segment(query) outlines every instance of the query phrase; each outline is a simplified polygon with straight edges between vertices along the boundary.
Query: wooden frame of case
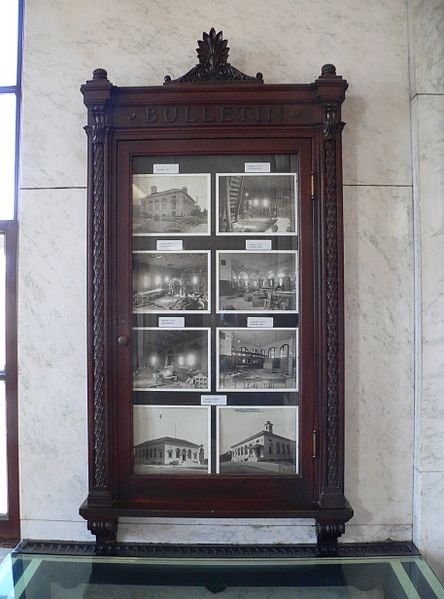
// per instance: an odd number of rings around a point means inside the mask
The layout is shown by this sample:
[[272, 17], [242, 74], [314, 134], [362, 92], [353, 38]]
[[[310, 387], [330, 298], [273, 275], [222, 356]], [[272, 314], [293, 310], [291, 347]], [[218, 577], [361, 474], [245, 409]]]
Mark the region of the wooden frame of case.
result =
[[[354, 513], [344, 496], [344, 372], [342, 202], [341, 107], [348, 85], [329, 64], [323, 66], [321, 76], [312, 84], [264, 85], [261, 73], [254, 78], [243, 74], [229, 64], [227, 42], [212, 29], [198, 45], [199, 64], [175, 82], [166, 76], [164, 86], [123, 88], [112, 86], [104, 69], [97, 69], [81, 89], [88, 112], [88, 300], [89, 495], [79, 510], [100, 545], [115, 544], [119, 516], [224, 517], [291, 517], [316, 519], [320, 554], [335, 554], [337, 539]], [[131, 224], [128, 218], [117, 217], [118, 202], [130, 201], [130, 161], [135, 155], [159, 155], [238, 154], [298, 153], [300, 162], [300, 304], [301, 400], [300, 477], [237, 477], [235, 486], [229, 476], [213, 476], [199, 479], [158, 477], [149, 482], [131, 476], [131, 381], [131, 351], [130, 276], [119, 280], [116, 273], [130, 272]], [[208, 238], [208, 247], [202, 248], [190, 237], [187, 249], [212, 249], [212, 238]]]

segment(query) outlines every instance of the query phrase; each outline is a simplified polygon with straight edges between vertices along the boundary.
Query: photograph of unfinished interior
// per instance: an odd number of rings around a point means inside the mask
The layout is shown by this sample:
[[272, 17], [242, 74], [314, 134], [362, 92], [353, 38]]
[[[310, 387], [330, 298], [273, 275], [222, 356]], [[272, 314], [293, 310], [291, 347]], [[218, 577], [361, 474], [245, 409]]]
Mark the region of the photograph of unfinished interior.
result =
[[160, 235], [165, 236], [178, 235], [209, 235], [209, 221], [210, 174], [204, 174], [150, 175], [146, 174], [135, 174], [133, 178], [133, 235]]
[[186, 311], [193, 312], [209, 312], [209, 252], [201, 251], [173, 253], [169, 252], [137, 251], [133, 253], [133, 313], [147, 313], [151, 312], [166, 313]]
[[209, 408], [198, 406], [154, 406], [138, 405], [133, 408], [134, 434], [134, 473], [141, 475], [194, 475], [207, 474], [209, 470], [208, 449], [209, 423]]
[[238, 312], [266, 311], [283, 312], [297, 312], [297, 252], [271, 251], [267, 253], [259, 252], [234, 251], [220, 251], [217, 258], [218, 276], [217, 311], [222, 312], [234, 310]]
[[216, 174], [217, 205], [218, 215], [218, 234], [235, 234], [250, 235], [262, 233], [269, 235], [287, 235], [296, 233], [296, 175], [279, 173], [269, 174], [253, 174], [236, 173], [232, 174]]
[[155, 390], [168, 391], [209, 390], [209, 329], [176, 329], [134, 328], [133, 359], [133, 389], [141, 391]]
[[218, 459], [217, 470], [222, 474], [257, 475], [270, 475], [297, 474], [297, 410], [296, 406], [288, 407], [274, 407], [224, 407], [218, 408]]
[[253, 390], [257, 392], [274, 391], [297, 391], [297, 329], [275, 329], [218, 329], [218, 390], [243, 392]]

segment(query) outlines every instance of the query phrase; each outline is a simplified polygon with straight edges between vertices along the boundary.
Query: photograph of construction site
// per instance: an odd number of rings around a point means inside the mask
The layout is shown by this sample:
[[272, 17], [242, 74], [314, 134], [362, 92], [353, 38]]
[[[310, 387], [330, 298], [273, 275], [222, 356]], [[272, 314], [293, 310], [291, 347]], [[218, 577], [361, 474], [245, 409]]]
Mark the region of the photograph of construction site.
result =
[[183, 251], [179, 253], [150, 251], [135, 251], [133, 255], [133, 313], [172, 313], [185, 311], [191, 313], [208, 313], [210, 305], [209, 293], [210, 289], [210, 263], [208, 251], [195, 251], [191, 252]]
[[297, 251], [246, 252], [242, 250], [231, 250], [229, 251], [217, 251], [217, 312], [235, 311], [242, 313], [255, 312], [297, 313]]
[[217, 344], [217, 390], [243, 392], [298, 391], [297, 362], [297, 329], [283, 328], [244, 329], [240, 328], [219, 328]]
[[146, 236], [160, 235], [164, 236], [183, 235], [209, 235], [210, 229], [209, 207], [210, 203], [210, 174], [186, 174], [164, 175], [137, 174], [133, 176], [133, 236]]
[[298, 410], [293, 406], [280, 406], [230, 407], [217, 408], [217, 472], [221, 474], [252, 475], [277, 475], [298, 474]]
[[210, 329], [202, 328], [166, 329], [150, 327], [133, 327], [133, 389], [139, 391], [210, 391], [210, 357], [209, 353]]
[[216, 174], [216, 196], [217, 234], [228, 235], [256, 235], [260, 234], [273, 235], [294, 235], [297, 231], [297, 187], [295, 174], [285, 173], [254, 174], [249, 173]]

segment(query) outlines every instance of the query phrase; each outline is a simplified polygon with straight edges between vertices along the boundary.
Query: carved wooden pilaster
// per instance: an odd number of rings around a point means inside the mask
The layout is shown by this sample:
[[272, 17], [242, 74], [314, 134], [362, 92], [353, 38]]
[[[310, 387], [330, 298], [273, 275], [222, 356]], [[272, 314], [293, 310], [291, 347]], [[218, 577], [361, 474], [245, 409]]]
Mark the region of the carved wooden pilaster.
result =
[[110, 483], [106, 455], [108, 448], [106, 433], [105, 361], [105, 218], [106, 142], [109, 131], [107, 111], [107, 103], [113, 85], [108, 81], [105, 69], [96, 69], [93, 74], [93, 79], [89, 81], [81, 88], [89, 111], [89, 123], [85, 128], [89, 138], [89, 175], [90, 185], [89, 208], [89, 257], [92, 294], [89, 298], [89, 311], [91, 322], [91, 334], [89, 342], [90, 360], [92, 364], [89, 383], [92, 399], [90, 418], [92, 422], [92, 442], [89, 447], [92, 454], [92, 470], [90, 478], [91, 491], [103, 493], [109, 490]]
[[339, 290], [338, 269], [337, 222], [336, 154], [336, 136], [335, 109], [329, 105], [325, 109], [325, 117], [323, 134], [325, 139], [324, 146], [325, 182], [325, 226], [326, 248], [326, 326], [327, 348], [327, 486], [332, 489], [337, 489], [339, 485], [338, 468], [338, 434], [339, 374], [339, 338], [338, 323], [339, 311], [338, 294]]
[[344, 124], [340, 119], [340, 109], [347, 84], [337, 75], [334, 65], [329, 64], [322, 66], [322, 73], [317, 82], [322, 117], [321, 121], [324, 175], [323, 221], [325, 285], [324, 296], [326, 366], [326, 392], [325, 424], [326, 428], [325, 449], [326, 468], [323, 484], [323, 492], [337, 497], [340, 502], [343, 491], [343, 473], [340, 458], [342, 453], [343, 433], [340, 423], [342, 418], [343, 404], [343, 383], [341, 378], [343, 369], [343, 302], [341, 292], [343, 284], [342, 279], [342, 239], [338, 236], [343, 223], [338, 221], [342, 214], [342, 197], [341, 180], [337, 170], [338, 158], [337, 149], [340, 145], [340, 135]]

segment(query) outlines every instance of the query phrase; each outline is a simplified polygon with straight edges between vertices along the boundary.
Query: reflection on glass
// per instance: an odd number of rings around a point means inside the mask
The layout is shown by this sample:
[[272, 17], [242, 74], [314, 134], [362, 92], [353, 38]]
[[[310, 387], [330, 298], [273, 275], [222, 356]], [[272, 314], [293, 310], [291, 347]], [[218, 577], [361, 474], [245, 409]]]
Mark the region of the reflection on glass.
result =
[[18, 0], [3, 0], [0, 4], [0, 54], [1, 58], [0, 65], [0, 86], [12, 86], [16, 85], [17, 65], [18, 20]]
[[7, 455], [6, 432], [6, 413], [5, 390], [5, 385], [4, 381], [0, 381], [0, 514], [6, 515], [8, 511], [7, 484]]
[[0, 199], [0, 220], [8, 220], [14, 218], [15, 173], [15, 143], [16, 111], [16, 98], [15, 94], [0, 94]]

